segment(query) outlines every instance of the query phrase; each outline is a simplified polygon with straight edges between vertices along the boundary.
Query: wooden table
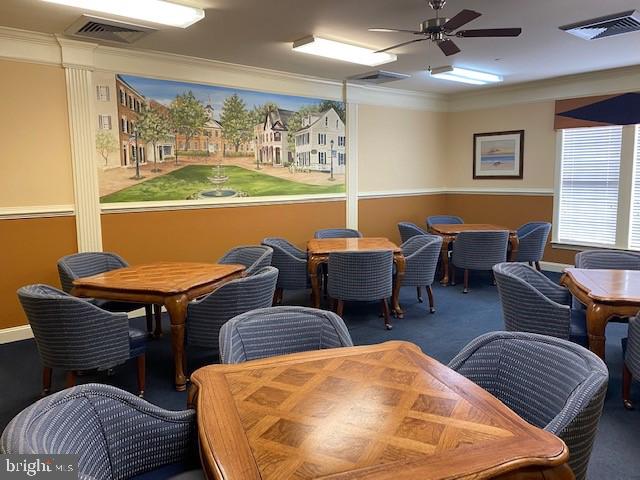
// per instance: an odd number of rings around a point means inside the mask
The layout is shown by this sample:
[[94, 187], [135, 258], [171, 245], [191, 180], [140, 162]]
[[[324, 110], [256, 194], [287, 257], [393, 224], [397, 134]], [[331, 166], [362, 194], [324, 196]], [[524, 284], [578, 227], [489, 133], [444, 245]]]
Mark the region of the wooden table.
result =
[[517, 257], [518, 247], [518, 241], [517, 232], [506, 227], [490, 224], [472, 224], [466, 223], [464, 224], [434, 224], [430, 226], [430, 232], [442, 236], [443, 240], [441, 252], [443, 275], [441, 280], [441, 284], [446, 286], [449, 282], [449, 246], [454, 241], [456, 236], [461, 232], [474, 231], [487, 231], [506, 230], [510, 232], [509, 239], [511, 249], [510, 260], [514, 262]]
[[587, 325], [589, 349], [605, 360], [605, 331], [608, 321], [613, 317], [624, 317], [636, 315], [640, 309], [640, 271], [626, 270], [607, 270], [567, 268], [560, 280], [561, 284], [566, 286], [577, 299], [586, 306]]
[[375, 345], [306, 352], [230, 365], [213, 365], [202, 368], [192, 374], [189, 401], [196, 409], [202, 464], [208, 480], [280, 480], [322, 478], [336, 480], [398, 480], [489, 479], [514, 480], [575, 479], [567, 463], [568, 449], [559, 438], [526, 422], [485, 390], [424, 354], [412, 343], [394, 341]]
[[183, 362], [184, 354], [184, 333], [187, 304], [190, 300], [209, 293], [228, 281], [242, 276], [245, 268], [241, 265], [228, 265], [200, 263], [163, 262], [135, 266], [118, 269], [92, 276], [76, 279], [71, 293], [76, 296], [147, 304], [164, 305], [169, 313], [171, 321], [171, 338], [175, 369], [175, 389], [183, 392], [186, 388], [186, 379]]
[[317, 275], [317, 269], [320, 264], [327, 263], [330, 253], [335, 252], [350, 252], [384, 250], [389, 250], [393, 252], [394, 262], [396, 265], [396, 271], [391, 302], [393, 312], [400, 318], [403, 318], [403, 311], [400, 306], [399, 301], [399, 294], [402, 281], [404, 277], [405, 269], [405, 260], [401, 248], [386, 238], [364, 237], [366, 238], [344, 238], [314, 239], [309, 241], [307, 245], [308, 257], [308, 270], [312, 286], [314, 308], [320, 308], [320, 287]]

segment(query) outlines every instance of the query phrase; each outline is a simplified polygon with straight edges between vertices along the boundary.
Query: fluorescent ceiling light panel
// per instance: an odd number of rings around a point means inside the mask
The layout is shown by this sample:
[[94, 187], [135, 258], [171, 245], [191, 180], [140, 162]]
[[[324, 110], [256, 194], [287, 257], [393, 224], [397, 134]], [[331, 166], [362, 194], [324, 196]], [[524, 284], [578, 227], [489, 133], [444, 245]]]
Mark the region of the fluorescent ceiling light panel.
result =
[[447, 66], [435, 68], [430, 70], [431, 77], [441, 79], [476, 85], [484, 85], [490, 83], [495, 83], [500, 82], [504, 79], [501, 76], [489, 73], [476, 71], [457, 67]]
[[204, 18], [205, 14], [203, 9], [161, 0], [42, 0], [47, 2], [110, 14], [128, 18], [172, 26], [182, 28], [186, 28]]
[[377, 53], [371, 49], [344, 43], [318, 37], [310, 36], [293, 43], [293, 51], [300, 52], [325, 57], [348, 62], [371, 66], [375, 66], [395, 61], [397, 60], [397, 55], [387, 52], [381, 52]]

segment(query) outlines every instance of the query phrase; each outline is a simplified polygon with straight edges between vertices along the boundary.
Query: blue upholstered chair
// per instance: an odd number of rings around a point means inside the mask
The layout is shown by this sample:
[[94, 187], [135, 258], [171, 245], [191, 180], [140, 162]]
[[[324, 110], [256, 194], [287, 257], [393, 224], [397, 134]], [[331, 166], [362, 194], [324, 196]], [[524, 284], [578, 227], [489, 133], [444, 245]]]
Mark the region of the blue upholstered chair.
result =
[[392, 296], [393, 274], [393, 251], [362, 251], [360, 252], [334, 252], [329, 255], [328, 266], [328, 295], [335, 302], [338, 315], [342, 317], [345, 301], [378, 301], [382, 303], [385, 328], [389, 330], [393, 327], [390, 322], [388, 299]]
[[[128, 263], [117, 254], [108, 252], [82, 252], [65, 256], [58, 260], [57, 265], [59, 276], [63, 291], [70, 293], [73, 287], [73, 280], [80, 278], [95, 275], [117, 269], [128, 267]], [[129, 312], [144, 307], [147, 321], [147, 331], [152, 332], [153, 313], [151, 305], [96, 299], [87, 299], [87, 300], [105, 310], [112, 312]], [[161, 305], [156, 305], [155, 309], [156, 319], [156, 334], [160, 335], [162, 331], [161, 320]]]
[[505, 330], [525, 332], [547, 335], [572, 341], [583, 346], [587, 346], [586, 316], [583, 309], [571, 309], [571, 295], [567, 289], [555, 283], [543, 274], [524, 264], [511, 262], [494, 265], [493, 270], [502, 306], [505, 325]]
[[272, 266], [276, 267], [279, 272], [274, 300], [274, 304], [278, 304], [282, 302], [282, 296], [283, 290], [295, 290], [306, 289], [309, 287], [307, 257], [306, 252], [299, 249], [283, 238], [272, 237], [263, 239], [262, 244], [267, 246], [273, 249]]
[[461, 217], [452, 215], [434, 215], [427, 217], [426, 222], [428, 228], [430, 229], [432, 225], [437, 224], [463, 224], [464, 220]]
[[219, 333], [222, 326], [230, 319], [242, 313], [252, 310], [271, 306], [279, 270], [270, 266], [263, 268], [252, 275], [230, 281], [211, 293], [188, 304], [186, 323], [186, 339], [188, 345], [206, 348], [216, 355], [219, 353]]
[[319, 230], [314, 233], [314, 238], [318, 239], [335, 238], [359, 238], [363, 237], [362, 233], [358, 231], [353, 229], [343, 228], [330, 228], [328, 229], [323, 229]]
[[33, 332], [43, 367], [43, 394], [50, 393], [52, 369], [61, 369], [67, 372], [67, 387], [75, 385], [76, 372], [96, 369], [107, 370], [125, 362], [129, 359], [137, 357], [139, 395], [143, 396], [145, 384], [145, 366], [146, 332], [129, 327], [129, 321], [126, 314], [109, 312], [89, 302], [72, 296], [48, 285], [36, 284], [20, 288], [17, 293]]
[[555, 434], [565, 442], [569, 450], [569, 464], [578, 480], [584, 480], [605, 398], [608, 379], [608, 369], [601, 359], [583, 347], [567, 341], [547, 336], [518, 332], [492, 332], [479, 337], [470, 343], [449, 363], [449, 367], [471, 380], [499, 399], [529, 423]]
[[429, 235], [427, 232], [415, 224], [410, 222], [399, 222], [397, 225], [401, 239], [401, 243], [405, 243], [409, 238], [419, 235]]
[[427, 291], [430, 305], [430, 312], [434, 314], [435, 310], [433, 292], [431, 286], [434, 279], [442, 245], [442, 237], [425, 234], [411, 237], [405, 242], [401, 246], [406, 263], [404, 277], [402, 281], [402, 286], [414, 286], [417, 290], [418, 301], [422, 302], [421, 288], [425, 287]]
[[155, 406], [129, 393], [108, 385], [96, 384], [86, 384], [61, 391], [40, 400], [19, 413], [6, 427], [0, 439], [0, 454], [75, 454], [79, 456], [79, 479], [127, 479], [150, 472], [156, 478], [165, 478], [197, 465], [193, 460], [197, 447], [196, 419], [194, 410], [178, 411], [168, 411]]
[[219, 259], [217, 263], [222, 264], [240, 264], [246, 267], [245, 273], [249, 275], [263, 268], [271, 265], [273, 251], [270, 247], [261, 245], [253, 245], [249, 246], [239, 246], [232, 249], [227, 252]]
[[535, 263], [536, 269], [540, 271], [539, 261], [542, 259], [547, 241], [552, 225], [547, 222], [532, 222], [522, 225], [517, 231], [518, 243], [517, 262], [528, 262], [530, 266]]
[[332, 348], [354, 346], [348, 331], [342, 319], [334, 313], [313, 308], [290, 306], [278, 306], [245, 312], [224, 324], [220, 332], [221, 362], [227, 364], [298, 352]]
[[506, 260], [507, 250], [509, 235], [509, 231], [468, 231], [466, 232], [460, 232], [453, 243], [451, 262], [452, 269], [451, 276], [453, 285], [455, 282], [455, 267], [464, 269], [464, 288], [463, 293], [468, 293], [469, 289], [468, 270], [491, 270], [493, 266]]
[[623, 370], [623, 399], [625, 408], [630, 409], [634, 408], [630, 396], [631, 384], [633, 379], [640, 379], [640, 313], [629, 320], [628, 334], [628, 338], [623, 340], [624, 363]]

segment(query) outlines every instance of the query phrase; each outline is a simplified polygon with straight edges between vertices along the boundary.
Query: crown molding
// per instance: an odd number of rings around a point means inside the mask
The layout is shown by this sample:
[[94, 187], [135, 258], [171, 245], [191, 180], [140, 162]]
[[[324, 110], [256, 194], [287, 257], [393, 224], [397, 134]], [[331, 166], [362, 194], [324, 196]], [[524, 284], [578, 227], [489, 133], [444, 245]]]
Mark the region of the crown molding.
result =
[[61, 64], [65, 67], [80, 68], [93, 70], [95, 62], [95, 52], [98, 47], [98, 44], [94, 43], [72, 40], [56, 34], [55, 38], [60, 46], [61, 54]]
[[53, 35], [27, 31], [6, 27], [0, 27], [0, 58], [44, 64], [61, 65], [62, 59], [60, 48]]
[[449, 100], [447, 96], [441, 94], [403, 90], [386, 87], [347, 83], [346, 94], [346, 100], [351, 103], [384, 106], [389, 106], [399, 108], [444, 112], [449, 111]]

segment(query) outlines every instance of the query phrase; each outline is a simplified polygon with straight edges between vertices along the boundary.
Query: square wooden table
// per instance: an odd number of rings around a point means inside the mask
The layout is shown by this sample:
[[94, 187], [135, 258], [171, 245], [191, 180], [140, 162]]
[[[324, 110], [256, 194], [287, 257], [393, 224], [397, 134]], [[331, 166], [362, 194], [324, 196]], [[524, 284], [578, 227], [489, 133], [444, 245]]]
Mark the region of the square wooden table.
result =
[[352, 252], [386, 250], [392, 251], [396, 267], [396, 271], [391, 302], [392, 310], [399, 318], [403, 318], [403, 312], [399, 303], [399, 293], [405, 270], [405, 260], [401, 248], [386, 238], [366, 237], [362, 238], [335, 238], [310, 240], [307, 245], [308, 257], [308, 270], [311, 281], [314, 307], [320, 309], [320, 287], [318, 282], [317, 271], [319, 265], [328, 262], [329, 255], [333, 252]]
[[441, 252], [443, 275], [441, 280], [441, 284], [446, 286], [449, 282], [449, 247], [451, 243], [455, 241], [456, 236], [461, 232], [474, 231], [509, 231], [509, 240], [511, 247], [510, 261], [515, 261], [517, 257], [518, 247], [518, 241], [517, 232], [509, 228], [491, 224], [474, 224], [467, 223], [463, 224], [434, 224], [430, 226], [429, 232], [442, 236], [443, 240]]
[[411, 480], [478, 479], [498, 478], [502, 480], [575, 479], [567, 461], [569, 451], [561, 439], [528, 423], [479, 386], [424, 354], [412, 343], [394, 341], [375, 345], [313, 351], [230, 365], [211, 365], [193, 372], [188, 403], [196, 408], [202, 462], [207, 479], [252, 480], [326, 479], [339, 480]]
[[184, 371], [184, 333], [187, 304], [191, 300], [211, 292], [230, 280], [241, 277], [245, 269], [243, 265], [232, 265], [177, 262], [162, 262], [126, 267], [74, 280], [74, 287], [71, 293], [76, 296], [145, 304], [164, 305], [169, 313], [171, 321], [171, 339], [175, 370], [175, 389], [183, 392], [186, 388], [186, 377]]
[[587, 328], [588, 333], [589, 349], [605, 360], [605, 332], [608, 321], [613, 317], [624, 317], [636, 315], [640, 309], [640, 271], [567, 268], [561, 278], [560, 283], [566, 286], [577, 299], [586, 306]]

